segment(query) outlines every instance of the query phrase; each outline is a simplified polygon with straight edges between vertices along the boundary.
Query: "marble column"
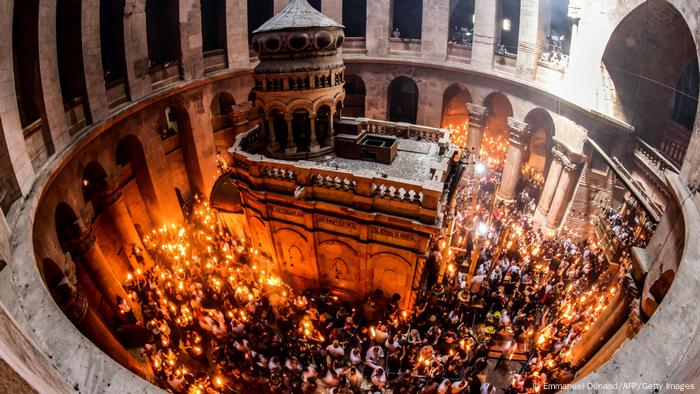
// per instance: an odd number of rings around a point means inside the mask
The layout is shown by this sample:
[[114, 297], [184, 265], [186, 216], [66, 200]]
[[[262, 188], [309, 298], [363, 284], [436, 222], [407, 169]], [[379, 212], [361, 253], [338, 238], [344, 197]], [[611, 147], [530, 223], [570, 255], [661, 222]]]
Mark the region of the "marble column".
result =
[[547, 216], [563, 170], [562, 161], [563, 153], [555, 148], [553, 151], [553, 157], [545, 183], [542, 190], [536, 212], [536, 215], [543, 219]]
[[477, 69], [484, 70], [490, 70], [493, 66], [497, 33], [497, 17], [498, 13], [497, 9], [499, 2], [498, 0], [475, 0], [475, 12], [474, 35], [472, 50], [472, 63]]
[[293, 154], [297, 152], [297, 147], [294, 140], [292, 120], [294, 119], [290, 116], [285, 116], [285, 120], [287, 123], [287, 140], [285, 149], [285, 153], [289, 154]]
[[500, 187], [499, 186], [498, 198], [508, 202], [515, 200], [516, 189], [521, 175], [521, 170], [525, 155], [525, 151], [529, 143], [532, 132], [531, 127], [525, 123], [509, 117], [507, 120], [510, 130], [509, 137], [509, 145], [504, 165]]
[[546, 44], [546, 25], [550, 20], [549, 15], [550, 11], [549, 0], [521, 0], [520, 20], [516, 74], [526, 80], [535, 80], [536, 76], [537, 61]]
[[309, 113], [310, 127], [310, 137], [309, 152], [317, 152], [321, 149], [316, 135], [316, 113]]
[[466, 144], [464, 148], [472, 152], [478, 157], [480, 153], [480, 150], [483, 137], [483, 133], [487, 118], [488, 118], [488, 108], [476, 104], [468, 103], [467, 107], [469, 115], [469, 124]]
[[153, 373], [148, 364], [137, 361], [114, 336], [94, 311], [90, 308], [86, 298], [80, 293], [78, 289], [73, 289], [70, 295], [65, 301], [60, 304], [61, 309], [69, 319], [86, 337], [104, 352], [127, 369], [139, 376], [147, 380], [152, 381], [153, 377]]
[[265, 122], [268, 127], [268, 145], [267, 149], [271, 152], [275, 152], [279, 150], [280, 146], [276, 138], [274, 127], [274, 118], [269, 115], [265, 117]]
[[328, 123], [329, 121], [328, 128], [327, 139], [325, 143], [328, 146], [333, 146], [335, 138], [334, 137], [334, 121], [335, 109], [332, 107], [329, 113]]
[[557, 228], [560, 225], [578, 178], [577, 166], [567, 159], [566, 157], [562, 163], [563, 171], [561, 176], [548, 213], [546, 224], [548, 228], [553, 229]]
[[104, 255], [92, 232], [88, 230], [78, 239], [73, 241], [73, 246], [71, 254], [75, 256], [88, 274], [97, 288], [108, 304], [117, 314], [122, 323], [129, 323], [128, 319], [123, 315], [119, 313], [119, 304], [116, 297], [118, 296], [125, 300], [130, 307], [137, 319], [143, 320], [139, 305], [131, 301], [117, 276]]

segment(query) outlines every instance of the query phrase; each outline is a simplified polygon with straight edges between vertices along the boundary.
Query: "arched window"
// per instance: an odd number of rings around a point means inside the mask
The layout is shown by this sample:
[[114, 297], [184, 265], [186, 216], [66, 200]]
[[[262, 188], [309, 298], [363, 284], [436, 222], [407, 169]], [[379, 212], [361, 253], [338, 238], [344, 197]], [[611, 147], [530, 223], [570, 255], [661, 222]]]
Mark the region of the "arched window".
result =
[[73, 124], [86, 120], [90, 123], [88, 107], [86, 103], [86, 89], [83, 62], [81, 24], [81, 0], [58, 0], [56, 4], [56, 31], [57, 59], [59, 70], [59, 78], [64, 106], [69, 109], [83, 105], [83, 118], [69, 117]]
[[146, 5], [147, 29], [147, 35], [149, 59], [152, 66], [159, 65], [178, 60], [180, 56], [179, 15], [179, 6], [177, 0], [147, 0]]
[[226, 4], [225, 0], [200, 0], [201, 12], [202, 40], [204, 54], [214, 51], [220, 51], [226, 49]]
[[392, 37], [400, 36], [400, 38], [409, 39], [421, 39], [422, 29], [422, 22], [423, 4], [422, 0], [393, 0], [393, 11], [392, 15], [393, 19], [392, 33]]
[[343, 7], [342, 12], [343, 24], [345, 27], [345, 35], [348, 37], [366, 37], [366, 28], [367, 0], [343, 0], [342, 5]]
[[497, 22], [497, 31], [500, 38], [497, 48], [497, 51], [502, 54], [517, 54], [519, 34], [520, 12], [520, 0], [500, 0], [500, 12], [501, 18]]
[[472, 101], [469, 91], [457, 84], [453, 84], [446, 89], [443, 95], [443, 105], [441, 121], [442, 127], [462, 128], [467, 123], [469, 116], [466, 105]]
[[100, 39], [102, 62], [105, 83], [109, 84], [126, 78], [126, 64], [124, 48], [124, 12], [125, 0], [111, 0], [109, 1], [100, 1]]
[[416, 82], [407, 77], [402, 76], [393, 80], [390, 84], [388, 90], [388, 111], [389, 121], [398, 122], [416, 123], [417, 119], [418, 99], [418, 88]]
[[450, 42], [462, 45], [471, 45], [473, 41], [473, 35], [475, 19], [475, 0], [459, 0], [451, 11], [449, 21], [449, 30], [450, 28], [449, 38]]
[[21, 123], [22, 127], [26, 128], [41, 118], [43, 110], [43, 97], [39, 67], [38, 40], [38, 28], [39, 0], [27, 0], [14, 2], [13, 29], [13, 43], [14, 77]]

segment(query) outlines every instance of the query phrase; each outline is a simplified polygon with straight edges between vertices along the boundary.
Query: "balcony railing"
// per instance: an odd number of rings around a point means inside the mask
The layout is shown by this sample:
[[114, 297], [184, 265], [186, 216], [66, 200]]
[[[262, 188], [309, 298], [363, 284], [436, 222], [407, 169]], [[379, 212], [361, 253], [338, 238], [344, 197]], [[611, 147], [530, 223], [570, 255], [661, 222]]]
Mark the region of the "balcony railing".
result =
[[[334, 169], [307, 161], [293, 162], [268, 158], [260, 154], [250, 153], [262, 148], [266, 141], [266, 135], [257, 127], [238, 136], [234, 145], [229, 151], [233, 160], [230, 172], [233, 177], [248, 184], [252, 188], [292, 196], [301, 199], [322, 201], [352, 207], [359, 210], [379, 212], [417, 220], [423, 223], [434, 225], [439, 224], [444, 183], [434, 176], [429, 180], [418, 182], [386, 177], [381, 174], [368, 172], [357, 174], [343, 169]], [[377, 121], [360, 118], [362, 130], [387, 135], [394, 135], [400, 138], [420, 138], [440, 143], [449, 142], [449, 131], [405, 124]]]
[[668, 170], [677, 174], [680, 173], [680, 169], [673, 163], [664, 157], [658, 150], [641, 139], [637, 138], [638, 147], [635, 151], [635, 158], [641, 162], [661, 180], [665, 180], [664, 172]]

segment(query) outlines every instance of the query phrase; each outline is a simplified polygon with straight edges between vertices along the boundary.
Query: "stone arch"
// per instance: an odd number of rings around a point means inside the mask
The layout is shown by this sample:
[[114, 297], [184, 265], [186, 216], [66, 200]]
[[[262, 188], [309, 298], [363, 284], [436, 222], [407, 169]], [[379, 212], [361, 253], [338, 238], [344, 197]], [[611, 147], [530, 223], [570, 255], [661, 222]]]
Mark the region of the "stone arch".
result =
[[139, 138], [132, 134], [128, 134], [118, 142], [116, 150], [116, 161], [122, 172], [133, 173], [136, 183], [138, 187], [139, 195], [148, 213], [151, 223], [155, 225], [164, 223], [161, 213], [160, 205], [154, 182], [152, 175], [153, 171], [145, 154], [143, 146]]
[[388, 87], [387, 102], [387, 108], [388, 120], [394, 122], [405, 122], [415, 124], [417, 120], [419, 95], [419, 91], [417, 83], [411, 78], [404, 76], [399, 76], [390, 82]]
[[243, 212], [241, 192], [229, 175], [222, 175], [216, 182], [213, 187], [210, 198], [210, 204], [212, 208], [223, 211], [235, 213], [239, 213]]
[[233, 108], [237, 103], [231, 94], [227, 92], [218, 92], [213, 98], [209, 106], [212, 125], [212, 130], [215, 132], [227, 128], [232, 127], [233, 123], [230, 114]]
[[381, 289], [386, 295], [390, 296], [395, 293], [400, 294], [403, 300], [408, 299], [407, 293], [410, 289], [413, 274], [410, 263], [403, 257], [397, 254], [389, 252], [380, 252], [371, 256], [372, 268], [372, 283], [373, 289]]
[[62, 201], [57, 204], [54, 213], [54, 221], [56, 234], [60, 247], [64, 254], [70, 252], [72, 248], [72, 242], [82, 236], [83, 232], [81, 222], [74, 210], [68, 203]]
[[346, 93], [345, 106], [345, 115], [351, 117], [365, 117], [365, 107], [366, 89], [365, 84], [361, 76], [353, 74], [346, 75], [344, 88]]
[[[162, 125], [170, 130], [175, 127], [180, 149], [181, 149], [190, 192], [205, 194], [205, 185], [203, 172], [200, 163], [196, 146], [197, 142], [194, 136], [190, 115], [186, 107], [181, 104], [171, 100], [163, 112], [164, 115], [161, 122]], [[167, 138], [173, 135], [170, 131]]]
[[677, 164], [682, 164], [693, 129], [673, 120], [674, 104], [678, 105], [684, 102], [675, 100], [676, 94], [689, 95], [691, 108], [684, 112], [697, 113], [697, 83], [694, 89], [686, 90], [682, 84], [684, 77], [698, 81], [700, 73], [697, 64], [697, 49], [693, 34], [681, 12], [670, 2], [663, 0], [643, 2], [627, 14], [614, 29], [607, 43], [601, 60], [604, 68], [604, 77], [608, 80], [605, 95], [612, 105], [612, 115], [634, 126], [637, 135], [658, 149]]
[[301, 290], [310, 287], [316, 287], [318, 283], [317, 269], [310, 254], [311, 246], [308, 240], [303, 234], [296, 230], [291, 228], [285, 227], [276, 231], [273, 238], [277, 251], [278, 261], [280, 268], [281, 275], [291, 284], [296, 288]]
[[459, 128], [463, 126], [468, 122], [469, 116], [467, 108], [467, 103], [472, 103], [472, 98], [468, 89], [457, 83], [455, 83], [446, 88], [443, 94], [443, 99], [441, 121], [441, 127], [448, 127]]
[[545, 179], [552, 159], [552, 151], [554, 144], [555, 127], [554, 122], [549, 112], [541, 108], [535, 108], [528, 113], [525, 118], [525, 122], [532, 128], [532, 134], [528, 150], [528, 158], [527, 163], [529, 167], [542, 174]]
[[332, 108], [334, 108], [334, 104], [333, 100], [325, 100], [325, 103], [318, 106], [315, 110], [315, 130], [318, 142], [322, 145], [329, 145], [332, 137], [330, 134], [331, 130], [330, 125], [332, 112]]
[[92, 202], [94, 197], [99, 193], [107, 191], [110, 187], [108, 176], [103, 166], [98, 161], [92, 160], [84, 167], [81, 180], [82, 184], [83, 198], [85, 203]]
[[513, 116], [513, 107], [508, 97], [503, 92], [493, 92], [484, 99], [483, 106], [487, 108], [489, 116], [486, 125], [485, 137], [508, 137], [509, 128], [507, 122], [507, 118]]
[[325, 288], [331, 290], [335, 289], [353, 298], [359, 297], [362, 293], [362, 287], [360, 281], [360, 268], [361, 260], [359, 252], [346, 242], [336, 239], [330, 239], [318, 243], [318, 249], [317, 256], [319, 268], [319, 277], [320, 285]]
[[234, 97], [228, 92], [223, 91], [216, 94], [213, 98], [210, 105], [210, 114], [212, 118], [219, 116], [227, 116], [230, 111], [236, 104]]
[[145, 12], [146, 16], [148, 55], [151, 66], [160, 66], [169, 62], [178, 60], [180, 57], [180, 31], [179, 2], [168, 0], [146, 0]]

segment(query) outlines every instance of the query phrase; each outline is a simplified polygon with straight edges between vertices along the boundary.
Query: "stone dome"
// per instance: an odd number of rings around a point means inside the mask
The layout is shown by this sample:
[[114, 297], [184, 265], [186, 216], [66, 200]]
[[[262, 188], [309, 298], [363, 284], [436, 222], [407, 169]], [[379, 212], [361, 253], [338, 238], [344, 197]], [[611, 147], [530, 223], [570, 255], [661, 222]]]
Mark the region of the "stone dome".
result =
[[261, 61], [256, 69], [256, 73], [282, 73], [328, 69], [334, 68], [342, 64], [342, 60], [338, 55], [338, 49], [342, 46], [344, 39], [344, 27], [329, 17], [316, 10], [305, 0], [291, 0], [284, 9], [253, 32], [252, 47], [258, 54]]

